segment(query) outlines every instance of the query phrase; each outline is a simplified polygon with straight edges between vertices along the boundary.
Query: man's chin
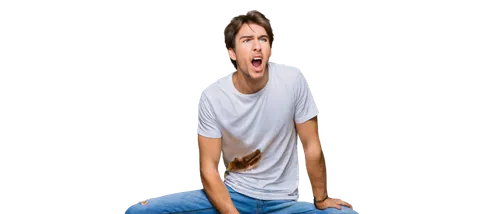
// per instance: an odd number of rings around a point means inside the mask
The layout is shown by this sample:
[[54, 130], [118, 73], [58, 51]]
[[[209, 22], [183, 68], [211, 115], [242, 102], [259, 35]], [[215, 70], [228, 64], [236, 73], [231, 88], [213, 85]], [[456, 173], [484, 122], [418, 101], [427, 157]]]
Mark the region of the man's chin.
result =
[[264, 72], [251, 72], [250, 75], [251, 78], [255, 80], [259, 80], [263, 78], [264, 76]]
[[264, 68], [260, 69], [256, 69], [252, 68], [248, 70], [250, 70], [250, 76], [254, 79], [259, 79], [263, 78], [265, 73], [265, 69]]

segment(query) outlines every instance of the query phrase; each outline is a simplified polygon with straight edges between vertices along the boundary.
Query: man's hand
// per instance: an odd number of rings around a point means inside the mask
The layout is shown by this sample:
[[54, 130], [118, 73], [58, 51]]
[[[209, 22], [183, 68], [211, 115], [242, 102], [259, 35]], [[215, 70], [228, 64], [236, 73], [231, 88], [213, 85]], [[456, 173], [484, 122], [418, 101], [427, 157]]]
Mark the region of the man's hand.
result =
[[324, 210], [322, 209], [332, 208], [336, 208], [340, 210], [341, 210], [341, 206], [345, 206], [351, 208], [351, 209], [354, 208], [350, 204], [339, 199], [327, 198], [327, 199], [321, 202], [316, 202], [315, 204], [317, 209]]
[[230, 162], [226, 171], [231, 171], [240, 172], [249, 170], [255, 168], [261, 159], [262, 158], [262, 154], [260, 150], [258, 149], [244, 157], [239, 157], [235, 158], [232, 162]]

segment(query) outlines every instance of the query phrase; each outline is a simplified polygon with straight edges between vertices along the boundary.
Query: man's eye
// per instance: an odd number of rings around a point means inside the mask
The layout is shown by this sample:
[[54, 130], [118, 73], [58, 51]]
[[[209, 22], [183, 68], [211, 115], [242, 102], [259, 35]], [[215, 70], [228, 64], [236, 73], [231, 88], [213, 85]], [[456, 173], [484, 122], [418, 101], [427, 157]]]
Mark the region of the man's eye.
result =
[[259, 39], [263, 42], [267, 42], [267, 40], [268, 39], [264, 38]]
[[242, 42], [246, 43], [250, 41], [249, 39], [242, 40], [244, 41]]

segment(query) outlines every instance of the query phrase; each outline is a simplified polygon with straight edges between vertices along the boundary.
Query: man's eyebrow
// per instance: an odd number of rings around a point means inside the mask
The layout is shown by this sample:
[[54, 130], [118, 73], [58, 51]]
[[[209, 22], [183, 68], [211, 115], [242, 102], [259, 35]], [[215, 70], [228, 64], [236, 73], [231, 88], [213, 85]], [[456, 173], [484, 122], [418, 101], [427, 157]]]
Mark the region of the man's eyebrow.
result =
[[[254, 38], [254, 36], [252, 35], [245, 35], [243, 36], [242, 36], [238, 39], [242, 40], [240, 39], [250, 38]], [[261, 35], [257, 38], [268, 38], [268, 36], [266, 35]]]

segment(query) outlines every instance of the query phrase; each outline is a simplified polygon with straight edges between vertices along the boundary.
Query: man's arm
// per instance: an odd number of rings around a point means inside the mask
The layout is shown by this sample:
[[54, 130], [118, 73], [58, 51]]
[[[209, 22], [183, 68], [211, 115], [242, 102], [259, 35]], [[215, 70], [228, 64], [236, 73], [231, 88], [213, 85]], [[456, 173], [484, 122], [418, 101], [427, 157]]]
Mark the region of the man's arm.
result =
[[327, 181], [326, 166], [319, 138], [317, 116], [301, 124], [296, 124], [296, 128], [299, 136], [302, 143], [306, 161], [306, 167], [313, 191], [313, 195], [317, 201], [322, 201], [315, 204], [318, 209], [325, 209], [329, 207], [334, 207], [338, 209], [341, 209], [340, 205], [346, 206], [352, 208], [352, 206], [346, 202], [344, 202], [339, 199], [328, 198], [327, 187]]
[[222, 181], [218, 170], [218, 166], [220, 158], [222, 143], [221, 138], [209, 138], [198, 135], [199, 154], [200, 162], [200, 174], [202, 182], [204, 189], [207, 194], [210, 201], [214, 206], [220, 213], [238, 213], [238, 212], [231, 200], [229, 193], [226, 187]]

